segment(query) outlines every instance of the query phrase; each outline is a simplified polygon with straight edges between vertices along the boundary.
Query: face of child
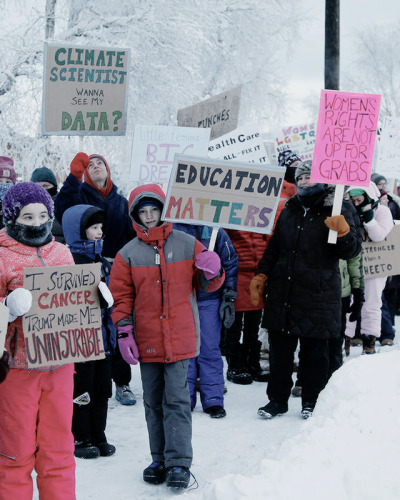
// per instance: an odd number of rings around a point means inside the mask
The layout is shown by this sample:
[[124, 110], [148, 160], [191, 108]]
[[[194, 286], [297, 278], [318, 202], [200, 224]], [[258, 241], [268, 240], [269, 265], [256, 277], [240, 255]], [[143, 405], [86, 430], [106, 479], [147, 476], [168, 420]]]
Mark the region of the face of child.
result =
[[55, 186], [49, 182], [45, 181], [37, 181], [36, 184], [41, 185], [44, 189], [48, 190], [53, 188]]
[[0, 184], [13, 184], [13, 181], [11, 179], [2, 177], [0, 179]]
[[139, 219], [143, 226], [147, 228], [151, 228], [155, 227], [159, 224], [161, 217], [161, 209], [155, 206], [149, 205], [144, 207], [143, 207], [138, 211], [138, 215]]
[[41, 203], [32, 203], [27, 205], [22, 208], [18, 217], [16, 220], [17, 223], [29, 226], [39, 226], [43, 224], [49, 220], [49, 216], [48, 211], [45, 205]]
[[365, 198], [364, 195], [356, 195], [358, 196], [353, 196], [352, 195], [351, 200], [356, 207], [360, 205], [364, 202]]
[[99, 240], [102, 238], [103, 234], [103, 224], [101, 223], [97, 223], [92, 225], [86, 229], [86, 236], [88, 240]]

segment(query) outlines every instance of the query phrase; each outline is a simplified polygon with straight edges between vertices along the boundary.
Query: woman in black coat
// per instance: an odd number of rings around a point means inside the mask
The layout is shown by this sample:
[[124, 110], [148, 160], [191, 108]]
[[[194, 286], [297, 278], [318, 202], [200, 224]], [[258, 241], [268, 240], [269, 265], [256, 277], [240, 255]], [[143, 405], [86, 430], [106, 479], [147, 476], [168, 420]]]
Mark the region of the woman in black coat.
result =
[[[262, 326], [268, 329], [270, 349], [270, 378], [267, 389], [269, 403], [257, 411], [260, 416], [268, 418], [287, 412], [290, 393], [293, 383], [292, 379], [294, 356], [299, 338], [301, 352], [300, 367], [302, 374], [302, 415], [307, 419], [312, 413], [319, 394], [328, 380], [329, 360], [328, 340], [339, 336], [341, 316], [341, 283], [338, 260], [353, 258], [361, 249], [361, 241], [356, 231], [353, 218], [344, 204], [341, 215], [330, 217], [333, 203], [333, 192], [327, 185], [310, 182], [311, 161], [304, 161], [296, 170], [295, 176], [298, 194], [289, 199], [277, 222], [276, 227], [250, 286], [252, 298], [256, 303], [266, 284], [266, 302]], [[338, 236], [336, 244], [328, 244], [328, 229], [337, 230]]]

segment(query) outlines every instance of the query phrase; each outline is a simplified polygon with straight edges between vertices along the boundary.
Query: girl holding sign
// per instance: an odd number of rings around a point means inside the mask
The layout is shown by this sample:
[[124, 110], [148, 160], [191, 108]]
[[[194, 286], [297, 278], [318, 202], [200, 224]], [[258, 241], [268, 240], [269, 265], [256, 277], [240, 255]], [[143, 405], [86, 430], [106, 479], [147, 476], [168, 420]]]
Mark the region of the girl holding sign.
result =
[[4, 300], [10, 311], [5, 347], [10, 357], [10, 372], [0, 387], [0, 499], [31, 499], [33, 495], [32, 472], [34, 468], [37, 473], [37, 484], [40, 497], [56, 500], [75, 500], [75, 477], [74, 442], [71, 430], [74, 364], [60, 366], [48, 366], [33, 370], [28, 367], [21, 316], [29, 311], [32, 301], [31, 292], [23, 288], [23, 268], [75, 264], [70, 251], [63, 245], [54, 241], [51, 231], [54, 214], [54, 206], [51, 197], [43, 187], [29, 182], [13, 185], [6, 193], [3, 200], [3, 213], [5, 228], [0, 231], [0, 300]]

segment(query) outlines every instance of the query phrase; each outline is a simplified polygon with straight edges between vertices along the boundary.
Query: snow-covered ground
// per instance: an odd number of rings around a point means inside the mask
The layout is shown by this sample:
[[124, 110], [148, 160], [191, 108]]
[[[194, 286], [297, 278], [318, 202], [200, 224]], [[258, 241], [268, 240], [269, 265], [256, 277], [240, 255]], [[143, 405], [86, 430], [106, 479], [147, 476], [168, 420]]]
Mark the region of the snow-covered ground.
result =
[[[383, 348], [377, 343], [378, 355], [361, 356], [361, 347], [352, 347], [350, 356], [340, 370], [336, 372], [321, 395], [313, 417], [306, 421], [300, 417], [301, 399], [290, 397], [288, 414], [268, 421], [257, 417], [257, 409], [266, 403], [265, 384], [255, 382], [249, 386], [240, 386], [227, 382], [228, 393], [224, 399], [228, 417], [221, 419], [212, 419], [197, 407], [193, 414], [193, 437], [194, 459], [192, 469], [199, 486], [181, 493], [179, 497], [212, 500], [290, 500], [398, 500], [400, 496], [400, 483], [398, 479], [400, 440], [400, 344]], [[133, 367], [132, 387], [138, 399], [136, 406], [123, 407], [114, 398], [110, 400], [107, 432], [108, 440], [118, 448], [113, 457], [85, 461], [77, 459], [77, 500], [140, 500], [150, 498], [167, 499], [176, 495], [164, 485], [154, 486], [142, 482], [142, 471], [151, 461], [143, 409], [139, 367]]]

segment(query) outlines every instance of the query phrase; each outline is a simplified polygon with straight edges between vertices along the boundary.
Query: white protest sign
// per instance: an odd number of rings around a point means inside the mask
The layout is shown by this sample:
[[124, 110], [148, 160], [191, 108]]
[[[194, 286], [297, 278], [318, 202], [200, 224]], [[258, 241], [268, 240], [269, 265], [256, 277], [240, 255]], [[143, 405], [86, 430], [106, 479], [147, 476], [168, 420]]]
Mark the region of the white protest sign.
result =
[[379, 174], [392, 179], [400, 177], [400, 117], [387, 117], [384, 118], [379, 144], [377, 171]]
[[283, 183], [284, 170], [274, 166], [234, 162], [206, 158], [177, 155], [175, 157], [162, 217], [163, 220], [243, 230], [267, 234], [271, 233]]
[[180, 127], [145, 125], [135, 125], [131, 162], [130, 180], [145, 183], [168, 183], [173, 162], [174, 154], [178, 153], [182, 154], [189, 153], [197, 156], [206, 156], [210, 134], [210, 129], [201, 129], [190, 127]]
[[268, 164], [269, 162], [265, 147], [261, 135], [256, 126], [248, 125], [250, 126], [241, 127], [210, 142], [208, 149], [208, 156], [214, 158], [237, 161]]
[[292, 151], [298, 155], [302, 161], [308, 160], [312, 159], [313, 155], [316, 132], [316, 124], [312, 121], [311, 123], [282, 127], [275, 130], [274, 138], [274, 142], [277, 153], [278, 156], [280, 152], [288, 150]]
[[364, 275], [364, 279], [396, 275], [400, 274], [400, 260], [398, 256], [400, 249], [400, 225], [396, 224], [386, 238], [380, 242], [371, 241], [367, 234], [364, 231], [364, 240], [362, 244]]
[[33, 298], [32, 307], [23, 317], [23, 328], [27, 353], [28, 367], [32, 368], [51, 365], [61, 365], [70, 363], [101, 359], [105, 358], [102, 333], [102, 326], [98, 287], [100, 280], [100, 263], [66, 266], [24, 268], [24, 288], [30, 290]]
[[237, 127], [241, 96], [241, 86], [239, 86], [200, 102], [196, 104], [179, 110], [177, 115], [178, 125], [186, 127], [211, 128], [211, 133], [210, 138], [214, 139], [228, 133]]
[[8, 328], [9, 308], [6, 306], [1, 302], [0, 303], [0, 358], [3, 354], [4, 348], [7, 330]]
[[126, 128], [126, 118], [129, 66], [129, 50], [112, 47], [101, 48], [73, 46], [67, 43], [45, 43], [44, 54], [44, 71], [42, 115], [42, 133], [49, 135], [124, 135]]

